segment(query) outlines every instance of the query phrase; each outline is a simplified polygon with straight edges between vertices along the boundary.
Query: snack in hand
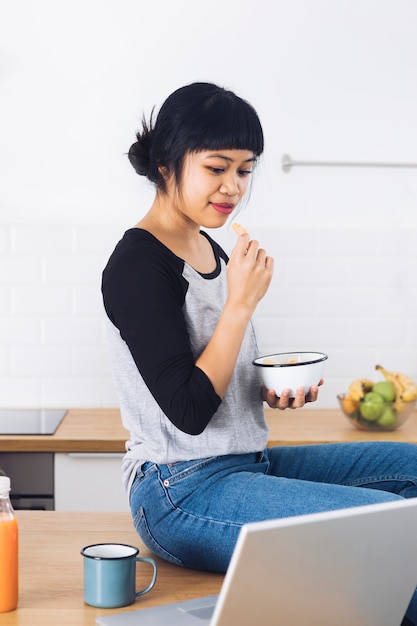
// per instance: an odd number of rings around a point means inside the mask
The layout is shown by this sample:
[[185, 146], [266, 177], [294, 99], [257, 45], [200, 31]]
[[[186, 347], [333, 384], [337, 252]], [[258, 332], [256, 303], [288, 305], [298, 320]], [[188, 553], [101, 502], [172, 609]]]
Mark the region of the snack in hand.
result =
[[232, 227], [237, 235], [239, 236], [248, 232], [241, 224], [237, 223], [234, 223], [233, 222]]

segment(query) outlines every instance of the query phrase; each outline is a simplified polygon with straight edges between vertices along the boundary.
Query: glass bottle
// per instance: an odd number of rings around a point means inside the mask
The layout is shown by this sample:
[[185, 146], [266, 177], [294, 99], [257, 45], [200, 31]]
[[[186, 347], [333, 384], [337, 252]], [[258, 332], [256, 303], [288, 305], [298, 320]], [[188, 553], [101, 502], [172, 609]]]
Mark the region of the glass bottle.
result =
[[8, 612], [16, 608], [18, 601], [18, 527], [13, 508], [11, 504], [9, 495], [10, 489], [10, 478], [5, 476], [0, 476], [0, 613]]

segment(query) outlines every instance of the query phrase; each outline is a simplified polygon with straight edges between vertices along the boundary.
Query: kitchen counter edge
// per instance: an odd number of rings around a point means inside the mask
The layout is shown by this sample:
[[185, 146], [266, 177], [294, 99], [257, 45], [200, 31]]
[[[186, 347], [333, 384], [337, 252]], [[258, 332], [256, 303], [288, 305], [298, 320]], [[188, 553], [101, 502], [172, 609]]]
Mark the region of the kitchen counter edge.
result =
[[119, 408], [100, 408], [98, 409], [69, 409], [61, 423], [53, 435], [0, 435], [0, 452], [66, 452], [125, 453], [125, 443], [129, 435], [122, 425]]

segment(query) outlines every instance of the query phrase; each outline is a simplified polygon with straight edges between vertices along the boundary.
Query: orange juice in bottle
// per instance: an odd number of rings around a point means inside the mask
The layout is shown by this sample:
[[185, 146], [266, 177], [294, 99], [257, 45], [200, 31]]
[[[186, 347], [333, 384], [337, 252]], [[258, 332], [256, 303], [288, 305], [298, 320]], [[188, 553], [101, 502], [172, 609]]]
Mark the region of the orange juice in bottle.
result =
[[10, 479], [4, 476], [0, 476], [0, 613], [8, 612], [16, 608], [18, 600], [18, 530], [17, 521], [9, 498], [10, 486]]

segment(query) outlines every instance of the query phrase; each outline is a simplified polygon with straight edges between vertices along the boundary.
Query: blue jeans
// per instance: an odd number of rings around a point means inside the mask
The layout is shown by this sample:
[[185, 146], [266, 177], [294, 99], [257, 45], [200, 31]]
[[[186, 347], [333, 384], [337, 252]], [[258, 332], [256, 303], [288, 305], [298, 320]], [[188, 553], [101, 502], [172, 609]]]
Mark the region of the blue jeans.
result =
[[[168, 561], [185, 567], [218, 572], [226, 572], [241, 526], [245, 523], [376, 503], [404, 498], [417, 497], [417, 447], [413, 444], [386, 442], [361, 442], [362, 443], [327, 444], [268, 448], [258, 453], [207, 458], [164, 465], [145, 463], [138, 473], [132, 486], [130, 501], [135, 528], [146, 545], [156, 554]], [[417, 624], [417, 592], [406, 615]]]

